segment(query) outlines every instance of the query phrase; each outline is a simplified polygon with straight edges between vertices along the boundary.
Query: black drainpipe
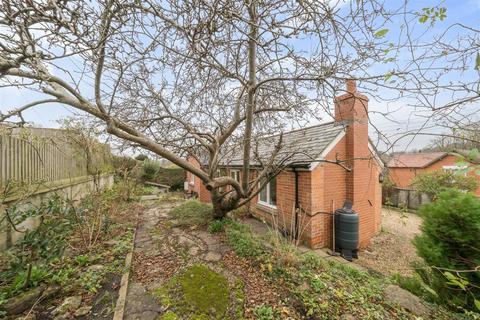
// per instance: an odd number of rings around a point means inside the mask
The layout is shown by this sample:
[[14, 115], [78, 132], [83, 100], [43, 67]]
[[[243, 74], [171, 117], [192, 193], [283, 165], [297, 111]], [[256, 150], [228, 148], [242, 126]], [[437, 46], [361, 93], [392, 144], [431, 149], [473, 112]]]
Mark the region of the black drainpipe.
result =
[[293, 171], [295, 175], [295, 218], [294, 237], [296, 239], [298, 239], [299, 234], [298, 221], [299, 201], [299, 185], [298, 181], [299, 177], [298, 171], [296, 171], [295, 167], [293, 167]]

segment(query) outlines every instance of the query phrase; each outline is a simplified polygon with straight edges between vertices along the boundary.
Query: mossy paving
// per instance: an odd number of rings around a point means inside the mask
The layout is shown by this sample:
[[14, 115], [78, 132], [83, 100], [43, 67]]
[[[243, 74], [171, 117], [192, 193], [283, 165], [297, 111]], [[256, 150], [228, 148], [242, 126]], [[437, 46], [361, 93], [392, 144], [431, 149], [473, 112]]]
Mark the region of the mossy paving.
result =
[[196, 264], [188, 268], [169, 280], [165, 285], [153, 291], [153, 295], [161, 302], [161, 304], [168, 307], [169, 311], [160, 317], [160, 319], [178, 318], [183, 319], [240, 319], [243, 315], [243, 284], [241, 280], [238, 280], [231, 285], [226, 277], [221, 274], [214, 271], [205, 265], [200, 264]]
[[220, 261], [224, 253], [230, 250], [218, 238], [195, 226], [178, 225], [176, 220], [167, 214], [176, 204], [169, 206], [162, 204], [153, 206], [144, 212], [141, 218], [137, 232], [137, 239], [134, 254], [134, 267], [131, 284], [128, 289], [125, 316], [125, 320], [142, 319], [160, 319], [164, 320], [183, 319], [242, 319], [244, 312], [244, 285], [242, 279], [235, 276], [223, 268]]

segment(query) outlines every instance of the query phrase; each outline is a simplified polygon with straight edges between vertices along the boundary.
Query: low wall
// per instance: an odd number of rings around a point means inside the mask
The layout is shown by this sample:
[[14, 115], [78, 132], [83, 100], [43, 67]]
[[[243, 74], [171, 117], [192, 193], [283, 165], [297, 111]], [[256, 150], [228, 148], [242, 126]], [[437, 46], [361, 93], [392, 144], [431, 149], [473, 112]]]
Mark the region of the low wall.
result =
[[416, 210], [423, 204], [430, 203], [431, 201], [430, 197], [426, 194], [419, 194], [416, 190], [408, 189], [392, 188], [387, 189], [389, 190], [383, 189], [382, 192], [382, 204], [400, 208], [406, 208]]
[[[31, 218], [27, 219], [15, 227], [21, 232], [15, 231], [10, 225], [6, 219], [5, 209], [14, 204], [21, 209], [26, 209], [32, 206], [38, 206], [45, 200], [55, 195], [75, 201], [79, 200], [95, 189], [96, 185], [94, 178], [89, 176], [75, 178], [52, 182], [40, 188], [27, 197], [29, 198], [23, 199], [14, 196], [6, 199], [1, 203], [0, 212], [0, 250], [4, 250], [10, 247], [24, 236], [24, 232], [28, 229], [35, 229], [39, 224], [39, 218]], [[98, 189], [108, 188], [113, 185], [113, 175], [105, 175], [98, 177]]]

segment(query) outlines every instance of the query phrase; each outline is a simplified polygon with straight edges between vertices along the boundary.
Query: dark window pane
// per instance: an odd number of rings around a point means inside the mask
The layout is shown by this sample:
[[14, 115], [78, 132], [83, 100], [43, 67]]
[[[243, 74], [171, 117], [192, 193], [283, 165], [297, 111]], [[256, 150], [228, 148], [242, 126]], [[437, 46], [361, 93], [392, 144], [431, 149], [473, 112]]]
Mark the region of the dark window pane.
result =
[[259, 196], [260, 201], [265, 202], [267, 202], [267, 186], [266, 186], [260, 191]]

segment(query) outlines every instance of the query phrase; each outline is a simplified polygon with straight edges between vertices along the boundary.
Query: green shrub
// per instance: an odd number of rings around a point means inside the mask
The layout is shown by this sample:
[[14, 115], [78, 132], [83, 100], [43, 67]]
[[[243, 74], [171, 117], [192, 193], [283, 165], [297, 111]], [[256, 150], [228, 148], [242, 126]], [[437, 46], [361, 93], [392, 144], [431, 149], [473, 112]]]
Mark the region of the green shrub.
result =
[[235, 222], [233, 222], [225, 228], [225, 232], [229, 243], [232, 248], [239, 256], [244, 257], [256, 257], [260, 256], [263, 252], [263, 247], [261, 239], [257, 235], [252, 232], [248, 226]]
[[[436, 293], [440, 301], [448, 304], [474, 310], [476, 304], [474, 297], [480, 297], [480, 272], [464, 272], [468, 270], [473, 270], [480, 265], [480, 200], [471, 194], [467, 194], [457, 191], [442, 192], [435, 202], [422, 206], [419, 211], [424, 220], [421, 228], [422, 234], [415, 237], [414, 244], [419, 255], [432, 270], [428, 271], [421, 269], [417, 271], [422, 278]], [[445, 271], [454, 270], [465, 271], [459, 273]]]
[[141, 154], [135, 157], [135, 159], [139, 161], [142, 161], [149, 160], [148, 156], [143, 154]]
[[142, 162], [143, 166], [143, 178], [146, 180], [153, 180], [155, 177], [160, 167], [160, 165], [158, 162], [147, 160], [146, 160]]
[[130, 172], [134, 170], [138, 165], [138, 161], [130, 157], [118, 156], [113, 156], [112, 159], [112, 164], [116, 173], [118, 174], [125, 171]]
[[168, 213], [179, 221], [175, 224], [179, 226], [204, 225], [207, 225], [212, 219], [212, 207], [209, 205], [201, 202], [197, 200], [189, 200], [171, 210], [171, 211]]
[[157, 171], [154, 178], [154, 182], [162, 184], [169, 185], [171, 190], [174, 191], [183, 190], [185, 179], [186, 177], [184, 169], [176, 167], [174, 168], [166, 168], [160, 167]]
[[477, 190], [478, 184], [476, 177], [470, 176], [466, 176], [449, 171], [439, 170], [426, 173], [416, 176], [412, 183], [412, 184], [419, 193], [425, 193], [431, 196], [435, 200], [441, 192], [453, 189], [469, 192]]

